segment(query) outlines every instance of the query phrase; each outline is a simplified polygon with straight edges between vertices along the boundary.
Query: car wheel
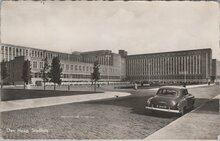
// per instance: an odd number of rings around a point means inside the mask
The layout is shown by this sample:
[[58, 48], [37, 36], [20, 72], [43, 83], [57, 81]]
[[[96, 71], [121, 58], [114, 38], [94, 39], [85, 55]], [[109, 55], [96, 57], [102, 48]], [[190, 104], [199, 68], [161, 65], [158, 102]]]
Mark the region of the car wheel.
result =
[[186, 112], [186, 107], [184, 107], [180, 109], [180, 115], [183, 116]]

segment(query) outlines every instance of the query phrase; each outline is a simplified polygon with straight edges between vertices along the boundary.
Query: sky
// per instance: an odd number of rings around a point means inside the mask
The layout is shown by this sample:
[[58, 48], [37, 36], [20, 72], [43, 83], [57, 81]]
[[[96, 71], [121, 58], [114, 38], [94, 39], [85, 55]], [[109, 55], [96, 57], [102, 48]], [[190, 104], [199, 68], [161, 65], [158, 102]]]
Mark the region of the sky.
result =
[[128, 2], [118, 1], [109, 2], [101, 1], [97, 2], [79, 1], [47, 1], [43, 3], [39, 1], [3, 1], [1, 7], [1, 42], [5, 43], [63, 52], [70, 53], [74, 51], [87, 51], [107, 49], [117, 53], [119, 49], [124, 49], [130, 54], [137, 54], [161, 52], [195, 49], [206, 48], [212, 48], [214, 58], [220, 59], [219, 36], [220, 38], [219, 19], [219, 6], [217, 2], [202, 2], [172, 1], [168, 2], [156, 1], [151, 2], [145, 1]]

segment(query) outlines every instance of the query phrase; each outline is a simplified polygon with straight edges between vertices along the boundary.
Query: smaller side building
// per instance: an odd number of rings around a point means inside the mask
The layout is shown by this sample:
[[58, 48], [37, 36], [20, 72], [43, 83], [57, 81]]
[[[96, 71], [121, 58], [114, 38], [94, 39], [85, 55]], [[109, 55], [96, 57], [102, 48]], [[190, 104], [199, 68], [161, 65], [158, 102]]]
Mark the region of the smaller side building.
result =
[[30, 60], [30, 57], [24, 56], [20, 56], [18, 57], [14, 57], [16, 58], [8, 62], [7, 63], [8, 72], [8, 76], [5, 81], [6, 82], [8, 83], [21, 85], [24, 83], [22, 79], [23, 63], [24, 65], [25, 60]]
[[214, 82], [220, 82], [220, 61], [216, 60], [217, 59], [212, 59], [212, 72], [211, 81]]

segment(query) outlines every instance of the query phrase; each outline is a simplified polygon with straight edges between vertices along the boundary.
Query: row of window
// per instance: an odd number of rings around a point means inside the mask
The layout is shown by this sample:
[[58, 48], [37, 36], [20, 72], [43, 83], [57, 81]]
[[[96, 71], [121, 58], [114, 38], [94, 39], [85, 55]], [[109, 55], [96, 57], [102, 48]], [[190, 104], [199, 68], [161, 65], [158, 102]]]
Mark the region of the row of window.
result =
[[113, 65], [112, 60], [112, 59], [111, 55], [101, 55], [97, 56], [84, 56], [83, 59], [84, 62], [91, 63], [96, 62], [94, 61], [98, 60], [99, 64], [104, 65]]
[[[93, 66], [76, 65], [74, 65], [66, 64], [61, 64], [61, 69], [62, 67], [63, 71], [79, 71], [88, 72], [92, 72], [93, 70]], [[44, 65], [44, 63], [42, 61], [38, 62], [37, 61], [33, 61], [31, 64], [31, 67], [34, 69], [42, 69]], [[101, 67], [99, 68], [100, 72], [106, 73], [108, 72], [108, 68], [104, 67]], [[109, 72], [112, 73], [117, 73], [118, 71], [118, 69], [114, 68], [109, 68]]]
[[[78, 79], [82, 78], [87, 79], [91, 79], [91, 75], [77, 74], [63, 74], [61, 78], [74, 78]], [[120, 79], [120, 76], [105, 76], [101, 75], [100, 78], [101, 79], [109, 79], [107, 78], [112, 79]], [[32, 78], [41, 78], [42, 76], [42, 74], [40, 73], [33, 73], [32, 76]]]
[[[68, 60], [70, 55], [68, 54], [55, 53], [44, 51], [28, 49], [13, 47], [2, 46], [1, 49], [3, 55], [3, 59], [4, 58], [9, 61], [13, 59], [13, 57], [20, 56], [26, 56], [42, 58], [47, 57], [48, 59], [52, 59], [52, 58], [57, 56], [62, 60]], [[9, 60], [8, 58], [9, 56]]]
[[[62, 67], [63, 71], [74, 71], [72, 70], [79, 71], [85, 71], [89, 72], [88, 71], [92, 72], [93, 70], [93, 66], [76, 65], [72, 65], [66, 64], [67, 65], [61, 64], [61, 69]], [[109, 70], [110, 73], [118, 73], [119, 71], [118, 69], [114, 68], [101, 67], [99, 68], [100, 72], [105, 72], [106, 74]]]
[[112, 65], [112, 60], [110, 55], [98, 56], [88, 56], [90, 57], [84, 56], [84, 59], [82, 60], [82, 56], [72, 55], [68, 54], [56, 53], [39, 50], [29, 49], [20, 48], [14, 47], [2, 46], [1, 48], [3, 56], [4, 59], [8, 61], [14, 59], [14, 57], [19, 56], [26, 56], [42, 58], [47, 57], [49, 59], [53, 59], [51, 58], [56, 57], [58, 56], [60, 60], [80, 61], [82, 61], [89, 63], [93, 63], [94, 61], [98, 60], [99, 64], [106, 65]]
[[42, 69], [44, 65], [43, 62], [39, 62], [39, 65], [37, 61], [33, 61], [31, 64], [31, 67], [35, 69], [39, 68]]
[[171, 79], [175, 80], [179, 79], [183, 80], [198, 79], [206, 79], [206, 77], [201, 75], [186, 75], [188, 76], [180, 75], [168, 75], [164, 76], [149, 76], [151, 77], [147, 76], [130, 76], [130, 79], [133, 80], [144, 80], [148, 81], [155, 80], [164, 80]]
[[199, 55], [195, 55], [191, 56], [182, 56], [170, 57], [152, 58], [134, 59], [130, 58], [126, 60], [127, 66], [127, 74], [130, 75], [140, 75], [138, 74], [145, 75], [160, 75], [179, 74], [201, 74], [201, 70], [202, 64], [202, 57]]
[[63, 71], [74, 71], [72, 70], [79, 71], [93, 71], [93, 67], [91, 66], [85, 66], [77, 65], [73, 65], [65, 64], [67, 65], [61, 64], [61, 69], [62, 67]]
[[28, 50], [23, 49], [19, 48], [6, 47], [2, 46], [1, 51], [2, 51], [3, 59], [7, 61], [13, 60], [15, 58], [13, 57], [20, 56], [28, 56]]

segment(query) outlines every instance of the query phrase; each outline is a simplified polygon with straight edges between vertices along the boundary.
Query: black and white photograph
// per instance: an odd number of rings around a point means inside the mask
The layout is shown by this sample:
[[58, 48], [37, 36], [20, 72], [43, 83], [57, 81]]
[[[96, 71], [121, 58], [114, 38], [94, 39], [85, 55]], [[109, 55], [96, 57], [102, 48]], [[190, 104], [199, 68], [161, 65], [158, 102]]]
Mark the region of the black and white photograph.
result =
[[220, 118], [219, 114], [220, 104], [220, 6], [218, 1], [111, 1], [49, 0], [0, 0], [0, 7], [0, 129], [0, 140], [28, 140], [32, 139], [51, 140], [61, 140], [65, 139], [78, 140], [200, 140], [220, 140]]

